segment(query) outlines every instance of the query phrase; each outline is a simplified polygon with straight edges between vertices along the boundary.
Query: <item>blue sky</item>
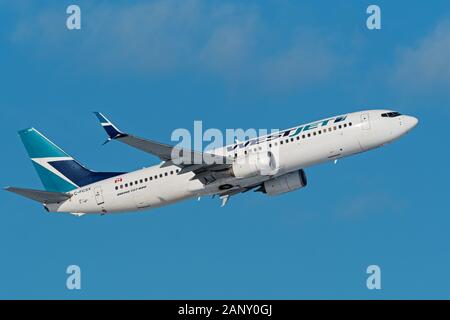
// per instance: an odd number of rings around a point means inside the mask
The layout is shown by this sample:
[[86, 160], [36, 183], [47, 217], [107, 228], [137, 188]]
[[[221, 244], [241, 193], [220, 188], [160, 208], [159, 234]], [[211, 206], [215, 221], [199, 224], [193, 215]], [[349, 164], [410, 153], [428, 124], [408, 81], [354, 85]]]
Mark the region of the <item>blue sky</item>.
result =
[[[102, 147], [105, 136], [91, 111], [102, 111], [129, 132], [168, 143], [175, 128], [192, 128], [194, 120], [202, 120], [204, 128], [284, 128], [341, 113], [370, 108], [390, 108], [419, 117], [420, 125], [410, 134], [392, 145], [350, 158], [308, 169], [309, 187], [274, 198], [251, 193], [234, 197], [224, 209], [216, 199], [193, 200], [147, 212], [108, 216], [77, 217], [47, 214], [38, 204], [0, 191], [0, 298], [365, 298], [450, 298], [450, 244], [448, 204], [449, 148], [447, 125], [450, 114], [450, 7], [447, 1], [430, 1], [422, 4], [393, 1], [193, 1], [75, 1], [82, 9], [82, 30], [69, 32], [65, 27], [66, 7], [74, 1], [0, 1], [0, 114], [3, 136], [1, 185], [42, 188], [16, 132], [31, 124], [91, 169], [106, 171], [132, 170], [157, 163], [158, 159], [115, 142]], [[82, 267], [82, 291], [67, 291], [65, 268], [72, 263]], [[365, 25], [367, 5], [377, 3], [382, 9], [382, 30], [370, 32]], [[382, 291], [366, 289], [366, 268], [373, 263], [382, 267]]]

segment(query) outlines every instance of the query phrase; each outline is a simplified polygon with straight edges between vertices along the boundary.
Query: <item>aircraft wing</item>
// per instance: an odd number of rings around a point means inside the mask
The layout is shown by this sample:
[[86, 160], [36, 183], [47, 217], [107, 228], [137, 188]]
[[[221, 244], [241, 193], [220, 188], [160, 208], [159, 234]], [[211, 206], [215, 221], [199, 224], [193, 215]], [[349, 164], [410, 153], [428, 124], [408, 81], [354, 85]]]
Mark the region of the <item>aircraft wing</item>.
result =
[[54, 203], [58, 203], [68, 199], [72, 196], [66, 193], [54, 192], [45, 191], [30, 189], [12, 187], [8, 187], [4, 189], [6, 190], [15, 193], [35, 201], [46, 204]]
[[[212, 171], [221, 171], [230, 167], [230, 160], [226, 157], [209, 153], [204, 153], [184, 148], [180, 148], [170, 145], [134, 136], [121, 131], [102, 114], [98, 112], [94, 112], [108, 136], [108, 139], [105, 143], [112, 140], [116, 140], [148, 153], [152, 154], [167, 162], [165, 165], [169, 165], [173, 164], [182, 168], [180, 172], [181, 173], [192, 171], [195, 173], [202, 173], [202, 175], [207, 176], [205, 172]], [[181, 162], [180, 157], [190, 161]]]

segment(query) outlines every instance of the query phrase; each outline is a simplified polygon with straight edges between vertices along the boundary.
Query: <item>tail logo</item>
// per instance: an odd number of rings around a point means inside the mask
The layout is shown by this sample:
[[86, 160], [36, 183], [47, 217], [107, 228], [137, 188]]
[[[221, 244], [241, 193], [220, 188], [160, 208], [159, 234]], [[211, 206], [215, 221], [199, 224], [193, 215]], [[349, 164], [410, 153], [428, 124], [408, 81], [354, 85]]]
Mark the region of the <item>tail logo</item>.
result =
[[69, 179], [64, 175], [53, 167], [50, 163], [60, 161], [75, 160], [71, 157], [46, 157], [44, 158], [31, 158], [32, 161], [37, 164], [43, 167], [60, 178], [74, 186], [74, 189], [78, 187], [74, 182]]

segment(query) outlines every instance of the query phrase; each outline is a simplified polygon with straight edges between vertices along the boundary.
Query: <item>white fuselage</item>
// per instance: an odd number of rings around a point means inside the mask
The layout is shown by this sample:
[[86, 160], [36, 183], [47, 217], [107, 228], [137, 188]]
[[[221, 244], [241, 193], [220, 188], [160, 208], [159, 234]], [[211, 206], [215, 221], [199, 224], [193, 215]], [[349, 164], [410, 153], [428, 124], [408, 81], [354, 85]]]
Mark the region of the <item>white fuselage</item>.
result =
[[52, 212], [91, 213], [106, 213], [132, 211], [154, 208], [173, 203], [184, 199], [220, 193], [220, 185], [228, 184], [234, 187], [243, 187], [255, 185], [284, 174], [306, 168], [318, 164], [366, 151], [393, 141], [405, 134], [417, 124], [417, 119], [413, 117], [402, 115], [392, 118], [380, 116], [390, 110], [368, 110], [325, 119], [285, 130], [279, 133], [289, 132], [278, 137], [273, 135], [268, 140], [262, 137], [211, 151], [213, 153], [239, 159], [253, 152], [257, 152], [262, 149], [277, 151], [277, 163], [278, 169], [275, 175], [260, 175], [247, 178], [238, 178], [231, 176], [206, 185], [196, 179], [191, 180], [195, 173], [190, 172], [179, 174], [180, 168], [174, 165], [168, 166], [161, 164], [139, 170], [94, 183], [71, 191], [72, 197], [63, 203], [47, 205], [47, 209]]

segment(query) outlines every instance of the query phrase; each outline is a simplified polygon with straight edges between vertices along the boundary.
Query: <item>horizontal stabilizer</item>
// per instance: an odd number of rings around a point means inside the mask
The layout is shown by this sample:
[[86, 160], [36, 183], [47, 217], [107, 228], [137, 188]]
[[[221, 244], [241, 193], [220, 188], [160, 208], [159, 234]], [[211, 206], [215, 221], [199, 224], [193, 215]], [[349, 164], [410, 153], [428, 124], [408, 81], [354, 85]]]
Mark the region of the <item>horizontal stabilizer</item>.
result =
[[70, 199], [71, 195], [66, 193], [54, 192], [45, 191], [30, 189], [10, 187], [6, 187], [5, 190], [18, 194], [22, 196], [30, 199], [44, 204], [57, 203]]

